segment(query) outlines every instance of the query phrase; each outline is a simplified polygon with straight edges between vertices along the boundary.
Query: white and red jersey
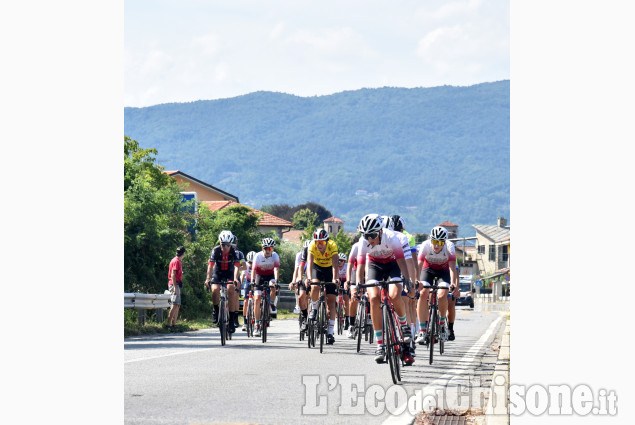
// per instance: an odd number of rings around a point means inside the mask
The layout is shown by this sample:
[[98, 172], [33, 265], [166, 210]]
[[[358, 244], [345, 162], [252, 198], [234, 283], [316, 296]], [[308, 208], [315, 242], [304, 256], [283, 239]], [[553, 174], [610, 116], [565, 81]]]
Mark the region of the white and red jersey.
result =
[[361, 247], [361, 240], [359, 240], [359, 241], [352, 245], [352, 247], [348, 257], [349, 262], [352, 264], [352, 269], [354, 272], [357, 268], [357, 257], [359, 250], [360, 245]]
[[407, 236], [404, 234], [400, 232], [396, 231], [393, 232], [396, 234], [400, 241], [404, 250], [404, 258], [408, 259], [413, 257], [412, 256], [412, 251], [410, 246], [410, 242]]
[[339, 272], [339, 278], [341, 282], [343, 282], [347, 280], [347, 272], [346, 274], [348, 263], [343, 264], [345, 265], [340, 265]]
[[280, 262], [278, 254], [274, 251], [267, 259], [264, 254], [261, 250], [254, 258], [253, 263], [253, 269], [256, 274], [262, 276], [268, 276], [274, 274], [274, 268], [280, 268]]
[[427, 240], [420, 245], [418, 253], [418, 261], [423, 261], [423, 269], [432, 269], [436, 270], [449, 269], [449, 261], [456, 261], [456, 255], [454, 243], [448, 240], [445, 243], [439, 253], [435, 253], [432, 244], [430, 240]]
[[[385, 263], [389, 263], [398, 259], [411, 258], [409, 246], [406, 240], [406, 247], [395, 232], [389, 229], [381, 229], [383, 230], [380, 242], [372, 248], [369, 243], [363, 236], [360, 240], [360, 246], [358, 250], [357, 260], [358, 266], [363, 266], [366, 262]], [[407, 257], [405, 254], [407, 251]]]
[[252, 266], [248, 263], [250, 262], [246, 262], [245, 265], [246, 267], [244, 271], [244, 278], [249, 282], [251, 282], [251, 278]]

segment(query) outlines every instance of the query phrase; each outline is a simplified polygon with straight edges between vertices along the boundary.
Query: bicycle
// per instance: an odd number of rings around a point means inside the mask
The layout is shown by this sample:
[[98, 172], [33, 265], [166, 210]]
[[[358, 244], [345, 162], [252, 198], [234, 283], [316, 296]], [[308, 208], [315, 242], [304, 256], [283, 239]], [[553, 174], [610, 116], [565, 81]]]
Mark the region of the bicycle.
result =
[[318, 301], [317, 314], [316, 321], [309, 320], [313, 335], [309, 334], [310, 341], [309, 342], [309, 347], [315, 347], [316, 340], [319, 338], [320, 342], [320, 353], [323, 352], [324, 341], [328, 328], [328, 322], [326, 310], [326, 285], [333, 282], [312, 282], [309, 284], [320, 286], [320, 297]]
[[248, 289], [249, 293], [248, 294], [248, 299], [247, 314], [245, 318], [247, 334], [248, 337], [253, 337], [254, 335], [255, 314], [254, 309], [253, 284], [249, 283]]
[[270, 324], [271, 318], [270, 307], [271, 303], [270, 296], [270, 287], [265, 285], [261, 283], [258, 287], [258, 289], [262, 289], [263, 294], [261, 298], [260, 304], [261, 318], [261, 334], [262, 342], [265, 343], [267, 339], [267, 330]]
[[360, 352], [361, 347], [362, 333], [364, 336], [365, 341], [369, 341], [370, 345], [373, 342], [374, 332], [371, 324], [367, 322], [370, 317], [370, 305], [366, 293], [363, 293], [362, 296], [356, 295], [358, 303], [355, 321], [354, 330], [357, 341], [357, 352]]
[[[302, 313], [301, 311], [298, 315], [299, 336], [299, 340], [302, 341], [304, 340], [307, 333], [307, 329], [303, 330], [302, 327], [303, 329], [304, 318]], [[297, 282], [292, 285], [294, 285], [294, 289], [297, 289], [298, 283], [297, 285]]]
[[382, 331], [384, 344], [386, 352], [386, 360], [390, 367], [392, 380], [395, 385], [401, 382], [401, 368], [405, 351], [403, 348], [403, 337], [401, 328], [398, 324], [398, 319], [391, 300], [388, 294], [390, 284], [395, 283], [402, 283], [402, 280], [384, 281], [368, 284], [358, 285], [358, 287], [366, 288], [371, 287], [381, 287], [381, 302], [380, 306], [382, 311]]
[[[440, 331], [438, 323], [438, 298], [437, 289], [443, 289], [436, 284], [437, 278], [435, 277], [432, 285], [428, 287], [430, 290], [429, 305], [428, 328], [426, 332], [427, 336], [429, 352], [429, 364], [433, 363], [434, 345], [438, 340], [440, 355], [442, 355], [444, 351], [444, 341], [440, 336]], [[447, 322], [442, 326], [447, 327]], [[446, 336], [447, 334], [447, 328], [446, 330]]]
[[[221, 337], [221, 345], [225, 347], [227, 339], [232, 339], [232, 334], [229, 330], [229, 318], [227, 290], [227, 284], [228, 284], [227, 280], [212, 284], [218, 284], [220, 287], [220, 300], [219, 304], [218, 325]], [[210, 291], [209, 286], [206, 290]]]
[[344, 303], [343, 294], [346, 292], [341, 285], [337, 292], [338, 293], [336, 301], [336, 309], [337, 331], [338, 335], [342, 335], [344, 328], [344, 323], [345, 319], [344, 312]]

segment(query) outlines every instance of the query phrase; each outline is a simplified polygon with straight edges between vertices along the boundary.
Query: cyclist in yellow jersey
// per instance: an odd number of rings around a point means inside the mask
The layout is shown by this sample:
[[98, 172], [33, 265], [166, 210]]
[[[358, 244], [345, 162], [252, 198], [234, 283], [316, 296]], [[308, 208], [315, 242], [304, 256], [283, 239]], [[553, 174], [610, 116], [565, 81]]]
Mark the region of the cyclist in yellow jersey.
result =
[[[339, 279], [338, 248], [336, 243], [330, 239], [327, 231], [323, 229], [319, 229], [314, 232], [312, 241], [308, 248], [306, 273], [309, 282], [333, 282], [330, 284], [326, 285], [326, 306], [329, 323], [327, 335], [327, 344], [334, 344], [334, 339], [333, 334], [334, 330], [336, 311], [335, 305], [336, 301], [337, 289], [339, 286]], [[320, 295], [320, 287], [316, 285], [312, 285], [311, 290], [311, 299], [313, 308], [309, 317], [310, 320], [315, 320], [317, 313], [318, 302]]]

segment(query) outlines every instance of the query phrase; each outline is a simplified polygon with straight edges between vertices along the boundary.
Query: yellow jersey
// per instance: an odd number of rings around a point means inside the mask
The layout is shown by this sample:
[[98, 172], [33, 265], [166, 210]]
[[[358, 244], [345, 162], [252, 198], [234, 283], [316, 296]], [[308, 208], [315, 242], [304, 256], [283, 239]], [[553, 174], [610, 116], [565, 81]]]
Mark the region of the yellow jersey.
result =
[[319, 250], [315, 242], [316, 241], [311, 241], [308, 250], [313, 256], [313, 262], [317, 265], [321, 267], [332, 267], [332, 256], [338, 254], [338, 249], [337, 244], [332, 240], [327, 241], [326, 249], [323, 255]]

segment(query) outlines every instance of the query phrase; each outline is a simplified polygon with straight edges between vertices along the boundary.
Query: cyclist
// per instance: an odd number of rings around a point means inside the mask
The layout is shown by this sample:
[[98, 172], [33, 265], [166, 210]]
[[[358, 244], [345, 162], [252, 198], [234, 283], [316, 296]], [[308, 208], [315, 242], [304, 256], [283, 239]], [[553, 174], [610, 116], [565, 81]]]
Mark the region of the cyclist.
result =
[[342, 295], [344, 304], [344, 329], [348, 331], [350, 323], [349, 314], [349, 296], [350, 292], [346, 284], [347, 282], [347, 255], [344, 253], [338, 253], [338, 263], [339, 273], [340, 287], [343, 291]]
[[[404, 231], [404, 223], [402, 218], [398, 215], [391, 215], [388, 220], [388, 228], [395, 231], [399, 236], [402, 241], [407, 241], [410, 250], [413, 266], [415, 270], [415, 276], [419, 276], [418, 266], [416, 258], [417, 254], [416, 242], [413, 236]], [[404, 287], [402, 293], [402, 297], [406, 306], [407, 322], [410, 326], [412, 336], [418, 334], [415, 323], [418, 323], [416, 311], [416, 293], [416, 282], [410, 282], [409, 288]], [[410, 348], [410, 352], [413, 357], [415, 356], [414, 344]]]
[[303, 250], [302, 250], [296, 254], [296, 265], [292, 281], [289, 285], [289, 290], [292, 290], [295, 285], [295, 288], [298, 306], [303, 317], [302, 330], [306, 330], [306, 322], [308, 314], [308, 302], [307, 298], [306, 287], [302, 279], [303, 274], [306, 269], [306, 263], [302, 263], [303, 254], [306, 256], [306, 251], [311, 241], [308, 240], [303, 243]]
[[243, 297], [243, 325], [242, 330], [245, 331], [247, 330], [246, 325], [246, 319], [248, 303], [248, 298], [250, 289], [251, 279], [251, 273], [253, 261], [256, 254], [256, 251], [250, 251], [246, 257], [246, 268], [241, 272], [240, 279], [242, 283], [241, 288], [241, 293]]
[[[245, 270], [246, 266], [245, 256], [237, 247], [237, 236], [233, 234], [232, 246], [236, 252], [240, 265], [238, 269], [239, 271], [239, 275]], [[234, 308], [235, 312], [239, 310], [240, 299], [240, 294], [238, 291], [234, 291], [234, 295], [229, 299], [229, 303], [234, 305], [229, 308]], [[237, 329], [239, 326], [239, 314], [234, 314], [234, 325]], [[239, 282], [243, 282], [240, 279]]]
[[[274, 250], [276, 244], [274, 239], [268, 237], [263, 239], [261, 243], [262, 251], [257, 253], [254, 258], [252, 271], [251, 282], [257, 287], [254, 291], [254, 313], [256, 324], [256, 329], [254, 333], [255, 338], [261, 336], [260, 322], [261, 314], [260, 302], [263, 295], [263, 290], [269, 290], [272, 305], [276, 297], [276, 285], [278, 280], [280, 263], [279, 256]], [[265, 287], [268, 281], [268, 288]]]
[[[410, 256], [409, 244], [404, 245], [394, 231], [383, 228], [381, 217], [376, 214], [368, 214], [360, 220], [359, 229], [362, 234], [361, 244], [357, 257], [357, 283], [362, 281], [368, 267], [367, 285], [381, 280], [400, 281], [402, 274], [406, 279], [415, 278], [415, 271], [411, 262], [407, 261]], [[381, 300], [381, 291], [379, 287], [369, 287], [368, 292], [371, 309], [371, 317], [376, 338], [377, 344], [375, 359], [377, 363], [383, 363], [385, 359], [385, 348], [383, 344], [382, 323], [382, 318], [380, 306]], [[407, 324], [405, 306], [401, 296], [403, 284], [394, 282], [389, 285], [389, 296], [392, 302], [402, 330], [404, 344], [409, 344], [411, 340], [410, 330]], [[404, 351], [404, 362], [411, 365], [414, 361], [409, 351]]]
[[361, 241], [360, 239], [352, 245], [349, 255], [349, 260], [346, 271], [347, 273], [346, 286], [350, 293], [350, 301], [348, 310], [350, 315], [349, 318], [350, 326], [348, 330], [347, 337], [352, 340], [355, 336], [355, 322], [358, 304], [356, 293], [356, 285], [357, 255]]
[[[336, 310], [335, 308], [337, 292], [337, 288], [339, 287], [338, 248], [335, 242], [330, 239], [328, 232], [324, 229], [318, 229], [313, 234], [312, 240], [307, 250], [307, 256], [306, 261], [301, 262], [301, 266], [307, 265], [306, 273], [309, 282], [333, 282], [326, 285], [326, 306], [329, 322], [327, 336], [327, 344], [334, 344], [335, 340], [333, 334], [335, 323]], [[317, 285], [312, 285], [310, 294], [313, 308], [309, 316], [309, 320], [315, 320], [317, 316], [317, 311], [320, 294], [320, 287]]]
[[[218, 317], [220, 298], [220, 287], [219, 283], [224, 280], [229, 283], [232, 282], [235, 284], [227, 284], [227, 290], [228, 298], [231, 300], [234, 296], [235, 289], [239, 279], [238, 272], [240, 265], [236, 252], [232, 246], [233, 236], [232, 232], [228, 230], [223, 230], [219, 235], [219, 244], [212, 249], [208, 263], [207, 273], [205, 282], [205, 286], [212, 291], [213, 313], [213, 323], [218, 324]], [[229, 302], [229, 323], [228, 330], [232, 333], [235, 331], [234, 320], [236, 313], [237, 305]]]
[[[451, 284], [455, 285], [453, 293], [456, 297], [460, 296], [458, 281], [458, 273], [456, 273], [456, 256], [454, 244], [447, 239], [447, 230], [441, 226], [435, 226], [430, 233], [430, 238], [420, 245], [418, 253], [418, 262], [422, 269], [421, 280], [424, 286], [421, 290], [417, 311], [420, 324], [420, 330], [415, 342], [421, 345], [426, 344], [427, 319], [429, 314], [428, 297], [430, 291], [429, 287], [436, 276], [438, 278], [437, 285], [445, 289], [439, 289], [438, 296], [439, 325], [445, 324], [448, 307], [448, 290]], [[440, 326], [440, 338], [445, 342], [447, 338], [444, 326]]]

